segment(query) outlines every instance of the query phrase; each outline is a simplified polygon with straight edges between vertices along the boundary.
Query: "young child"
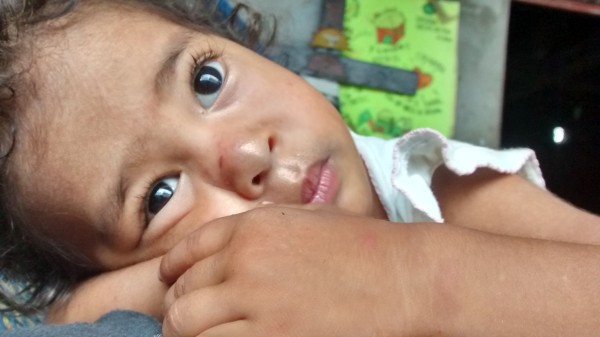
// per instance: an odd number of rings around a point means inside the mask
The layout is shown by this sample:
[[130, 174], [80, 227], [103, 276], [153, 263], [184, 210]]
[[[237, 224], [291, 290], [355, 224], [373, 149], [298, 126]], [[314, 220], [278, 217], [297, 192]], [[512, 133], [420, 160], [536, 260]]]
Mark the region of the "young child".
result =
[[[384, 141], [350, 134], [337, 112], [317, 91], [293, 74], [235, 42], [229, 26], [220, 26], [201, 5], [187, 12], [169, 3], [138, 0], [89, 0], [76, 3], [57, 1], [2, 2], [2, 65], [4, 152], [2, 167], [3, 269], [7, 275], [32, 282], [35, 300], [44, 305], [90, 275], [103, 274], [82, 285], [57, 317], [66, 321], [89, 318], [113, 309], [131, 309], [163, 317], [165, 336], [228, 336], [279, 335], [314, 336], [451, 334], [474, 335], [589, 334], [599, 328], [600, 290], [594, 266], [600, 256], [600, 219], [564, 203], [538, 187], [544, 184], [530, 150], [493, 151], [447, 140], [432, 130], [418, 130], [398, 140]], [[393, 222], [416, 222], [407, 227]], [[433, 224], [444, 221], [455, 226]]]

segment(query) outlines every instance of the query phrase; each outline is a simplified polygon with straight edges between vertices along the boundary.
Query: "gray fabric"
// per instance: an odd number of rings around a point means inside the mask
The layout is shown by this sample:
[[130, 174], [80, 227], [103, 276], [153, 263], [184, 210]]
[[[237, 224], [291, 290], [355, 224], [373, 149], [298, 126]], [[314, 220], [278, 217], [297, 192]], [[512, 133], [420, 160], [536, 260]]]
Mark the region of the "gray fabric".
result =
[[41, 325], [31, 328], [20, 328], [13, 330], [3, 332], [0, 336], [3, 337], [158, 337], [162, 336], [160, 323], [155, 319], [149, 316], [134, 312], [128, 311], [114, 311], [107, 314], [94, 323], [79, 323], [63, 325]]

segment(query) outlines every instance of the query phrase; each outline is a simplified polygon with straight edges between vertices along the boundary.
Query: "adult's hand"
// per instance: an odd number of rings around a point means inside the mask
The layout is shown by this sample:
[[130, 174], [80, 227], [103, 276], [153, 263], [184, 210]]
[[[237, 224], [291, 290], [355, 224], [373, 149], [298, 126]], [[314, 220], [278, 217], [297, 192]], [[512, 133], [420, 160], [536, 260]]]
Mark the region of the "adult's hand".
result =
[[166, 309], [163, 330], [166, 337], [185, 336], [359, 336], [389, 335], [398, 336], [420, 332], [410, 319], [420, 313], [415, 298], [427, 298], [427, 278], [418, 278], [407, 268], [416, 265], [415, 257], [405, 252], [417, 251], [418, 244], [404, 235], [405, 226], [341, 213], [332, 209], [310, 210], [277, 206], [269, 206], [245, 213], [215, 220], [188, 236], [168, 253], [162, 260], [161, 275], [164, 281], [172, 285], [166, 297]]

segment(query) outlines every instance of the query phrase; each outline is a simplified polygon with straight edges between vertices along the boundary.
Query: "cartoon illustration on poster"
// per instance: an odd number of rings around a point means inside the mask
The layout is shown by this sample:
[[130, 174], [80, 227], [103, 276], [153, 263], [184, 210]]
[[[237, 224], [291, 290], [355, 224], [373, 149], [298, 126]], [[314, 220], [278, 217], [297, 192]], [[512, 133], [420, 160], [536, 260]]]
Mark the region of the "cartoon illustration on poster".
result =
[[413, 96], [409, 96], [356, 87], [343, 86], [340, 93], [340, 106], [342, 114], [347, 122], [355, 131], [365, 134], [374, 134], [386, 137], [396, 137], [414, 128], [423, 127], [430, 127], [452, 137], [456, 104], [457, 68], [458, 22], [460, 3], [455, 1], [425, 0], [381, 0], [377, 1], [363, 0], [347, 0], [344, 22], [344, 31], [348, 45], [343, 52], [344, 56], [361, 61], [412, 70], [418, 74], [418, 92]]
[[403, 13], [396, 9], [393, 9], [375, 14], [373, 21], [374, 26], [377, 32], [377, 42], [381, 44], [388, 44], [395, 45], [404, 37], [405, 31], [405, 18]]

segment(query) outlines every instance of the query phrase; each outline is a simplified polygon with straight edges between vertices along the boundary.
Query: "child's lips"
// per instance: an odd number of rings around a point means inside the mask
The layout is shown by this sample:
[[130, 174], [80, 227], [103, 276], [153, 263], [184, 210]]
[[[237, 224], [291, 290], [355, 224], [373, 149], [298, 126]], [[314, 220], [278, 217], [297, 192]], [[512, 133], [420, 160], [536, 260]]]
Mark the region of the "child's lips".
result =
[[331, 204], [336, 196], [339, 185], [338, 175], [335, 169], [328, 160], [323, 160], [311, 165], [306, 172], [306, 176], [302, 184], [301, 192], [302, 204], [313, 203]]

